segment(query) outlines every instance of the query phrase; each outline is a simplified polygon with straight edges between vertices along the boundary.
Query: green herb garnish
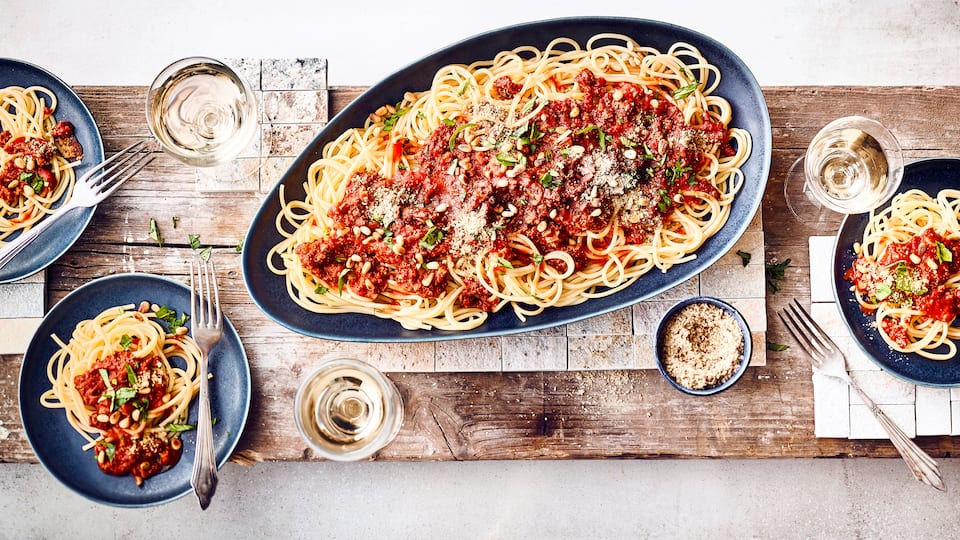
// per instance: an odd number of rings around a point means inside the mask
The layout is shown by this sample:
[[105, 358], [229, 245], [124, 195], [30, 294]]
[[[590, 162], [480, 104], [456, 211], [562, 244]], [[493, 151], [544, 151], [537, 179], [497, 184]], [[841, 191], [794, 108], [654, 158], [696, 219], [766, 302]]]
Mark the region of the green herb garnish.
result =
[[740, 257], [742, 265], [745, 267], [748, 265], [752, 257], [750, 253], [740, 250], [736, 250], [736, 254]]
[[678, 89], [674, 90], [672, 94], [675, 100], [679, 100], [689, 96], [698, 88], [700, 82], [694, 81], [689, 84]]
[[441, 242], [444, 236], [443, 231], [435, 227], [431, 227], [428, 231], [419, 241], [419, 246], [428, 250], [432, 250], [435, 246]]
[[121, 338], [119, 344], [124, 351], [128, 351], [132, 343], [132, 339], [130, 335], [124, 334]]
[[200, 239], [199, 235], [195, 234], [189, 234], [188, 237], [189, 244], [192, 249], [198, 249], [200, 246]]
[[560, 180], [553, 175], [552, 172], [549, 171], [542, 174], [539, 179], [539, 183], [546, 189], [556, 189], [560, 184]]
[[937, 240], [936, 245], [937, 250], [936, 254], [938, 262], [942, 263], [947, 262], [947, 263], [952, 262], [952, 253], [946, 246], [946, 245]]
[[314, 291], [316, 294], [323, 295], [327, 293], [328, 291], [327, 287], [326, 287], [322, 285], [318, 285], [315, 289]]
[[156, 221], [154, 218], [150, 218], [149, 224], [150, 228], [149, 237], [155, 241], [156, 241], [159, 247], [162, 247], [162, 238]]
[[449, 148], [452, 152], [454, 150], [456, 145], [455, 143], [457, 135], [466, 128], [471, 127], [475, 125], [474, 123], [468, 123], [463, 125], [459, 126], [455, 129], [450, 137], [449, 142]]
[[398, 107], [393, 113], [388, 114], [384, 120], [383, 127], [383, 132], [390, 132], [395, 126], [399, 118], [407, 112], [410, 108], [402, 108], [402, 109]]
[[771, 341], [767, 340], [766, 345], [767, 350], [778, 352], [786, 351], [789, 347], [788, 345], [776, 343]]
[[781, 263], [773, 263], [769, 262], [765, 263], [765, 273], [768, 286], [772, 292], [778, 292], [780, 289], [779, 282], [785, 278], [785, 271], [790, 265], [791, 259], [788, 258]]

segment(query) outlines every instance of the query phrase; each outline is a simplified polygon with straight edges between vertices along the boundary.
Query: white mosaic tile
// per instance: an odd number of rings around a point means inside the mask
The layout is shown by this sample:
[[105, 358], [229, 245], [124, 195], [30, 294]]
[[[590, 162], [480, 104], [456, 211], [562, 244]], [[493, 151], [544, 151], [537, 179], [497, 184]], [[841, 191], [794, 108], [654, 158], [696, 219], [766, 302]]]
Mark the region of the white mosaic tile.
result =
[[[888, 439], [886, 432], [873, 415], [869, 408], [865, 405], [850, 405], [850, 439]], [[911, 405], [878, 405], [890, 419], [896, 423], [904, 432], [907, 436], [912, 438], [916, 436], [915, 407]]]
[[830, 236], [813, 236], [809, 238], [811, 302], [834, 302], [833, 288], [831, 275], [832, 269], [834, 237]]
[[439, 372], [492, 372], [501, 370], [501, 341], [498, 337], [460, 340], [445, 342], [438, 342], [436, 348], [436, 355], [435, 370]]
[[843, 381], [814, 372], [813, 377], [814, 400], [815, 426], [815, 436], [827, 438], [847, 438], [850, 434], [849, 401], [849, 388]]
[[33, 318], [18, 318], [0, 319], [0, 355], [9, 354], [23, 354], [32, 337], [39, 327], [42, 321], [42, 317], [37, 317]]
[[950, 433], [952, 429], [951, 422], [952, 421], [950, 391], [946, 389], [916, 386], [916, 431], [918, 436], [929, 435], [939, 435]]

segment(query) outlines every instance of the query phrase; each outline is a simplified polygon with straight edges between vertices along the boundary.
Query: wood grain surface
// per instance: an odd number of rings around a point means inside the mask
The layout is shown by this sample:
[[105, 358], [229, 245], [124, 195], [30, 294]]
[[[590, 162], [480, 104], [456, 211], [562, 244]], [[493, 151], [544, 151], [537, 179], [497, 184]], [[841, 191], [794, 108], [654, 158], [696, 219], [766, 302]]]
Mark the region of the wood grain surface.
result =
[[[768, 351], [767, 366], [753, 367], [733, 389], [714, 397], [698, 398], [680, 394], [651, 370], [571, 372], [479, 373], [390, 373], [405, 399], [405, 422], [396, 440], [375, 457], [379, 460], [439, 460], [682, 457], [730, 458], [896, 456], [889, 442], [814, 438], [813, 393], [809, 363], [795, 346], [781, 352]], [[410, 361], [434, 352], [434, 344], [373, 345], [336, 343], [294, 335], [268, 319], [252, 304], [242, 282], [236, 248], [264, 195], [260, 193], [196, 194], [192, 170], [161, 154], [149, 169], [126, 185], [97, 211], [94, 221], [74, 247], [48, 270], [48, 306], [90, 279], [125, 271], [149, 272], [184, 279], [189, 233], [200, 234], [204, 245], [213, 245], [217, 253], [224, 310], [240, 333], [251, 363], [253, 392], [250, 416], [238, 449], [251, 458], [267, 460], [315, 460], [293, 423], [292, 402], [301, 376], [319, 362], [320, 355], [344, 349], [356, 355], [383, 354]], [[773, 163], [763, 205], [767, 261], [792, 259], [779, 292], [767, 294], [768, 340], [792, 345], [775, 314], [792, 297], [809, 303], [807, 239], [811, 234], [832, 234], [840, 220], [830, 230], [811, 230], [788, 218], [782, 194], [782, 176], [819, 128], [836, 117], [857, 113], [881, 119], [901, 139], [907, 162], [924, 157], [960, 155], [960, 125], [943, 120], [960, 115], [960, 87], [773, 87], [764, 89], [773, 126]], [[143, 116], [144, 87], [79, 87], [78, 92], [90, 108], [101, 129], [108, 155], [134, 140], [150, 137]], [[17, 396], [20, 356], [0, 356], [0, 462], [36, 462], [20, 423]], [[918, 438], [918, 443], [934, 456], [953, 456], [957, 445], [951, 437]], [[339, 111], [363, 90], [358, 87], [333, 87], [330, 92], [331, 112]], [[178, 227], [166, 226], [163, 249], [149, 239], [149, 219], [166, 220], [179, 215]]]

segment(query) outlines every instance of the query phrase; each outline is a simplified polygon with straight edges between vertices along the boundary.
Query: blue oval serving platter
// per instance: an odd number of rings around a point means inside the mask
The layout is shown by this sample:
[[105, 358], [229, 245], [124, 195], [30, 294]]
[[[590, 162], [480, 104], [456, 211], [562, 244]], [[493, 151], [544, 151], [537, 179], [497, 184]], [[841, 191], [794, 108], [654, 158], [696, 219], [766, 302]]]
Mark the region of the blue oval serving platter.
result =
[[[759, 208], [769, 173], [771, 156], [771, 129], [768, 111], [761, 89], [743, 61], [722, 44], [703, 34], [675, 25], [642, 19], [599, 17], [582, 17], [540, 21], [513, 26], [471, 37], [434, 53], [398, 71], [364, 93], [337, 115], [307, 146], [267, 197], [252, 222], [244, 242], [242, 266], [245, 285], [257, 306], [273, 320], [294, 331], [308, 336], [346, 341], [382, 342], [447, 340], [524, 332], [568, 323], [621, 308], [657, 294], [692, 277], [718, 260], [740, 238]], [[556, 37], [567, 36], [583, 44], [594, 35], [608, 32], [626, 34], [642, 45], [665, 50], [678, 41], [693, 45], [722, 72], [721, 82], [715, 93], [731, 102], [733, 109], [732, 125], [747, 130], [753, 138], [752, 154], [742, 168], [745, 180], [725, 226], [699, 249], [695, 260], [674, 267], [665, 273], [652, 271], [616, 294], [567, 307], [551, 308], [523, 322], [509, 308], [490, 315], [483, 325], [467, 331], [407, 330], [394, 321], [361, 314], [318, 315], [301, 308], [288, 295], [285, 279], [271, 272], [267, 265], [267, 253], [282, 239], [274, 226], [280, 207], [279, 191], [282, 185], [287, 200], [303, 200], [307, 168], [321, 155], [324, 145], [347, 129], [361, 126], [369, 113], [384, 104], [398, 102], [406, 91], [418, 91], [429, 88], [436, 71], [445, 65], [493, 58], [498, 52], [525, 45], [543, 48]]]

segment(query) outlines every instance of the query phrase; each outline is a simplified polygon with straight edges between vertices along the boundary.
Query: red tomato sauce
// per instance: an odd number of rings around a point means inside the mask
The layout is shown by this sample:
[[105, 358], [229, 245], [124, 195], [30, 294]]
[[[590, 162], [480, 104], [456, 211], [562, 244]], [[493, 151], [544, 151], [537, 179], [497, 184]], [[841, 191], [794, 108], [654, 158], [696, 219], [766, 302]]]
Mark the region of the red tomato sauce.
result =
[[[148, 411], [162, 403], [169, 381], [161, 358], [156, 356], [145, 359], [136, 359], [130, 351], [118, 351], [93, 365], [89, 371], [75, 377], [74, 384], [85, 404], [95, 409], [89, 417], [89, 425], [106, 432], [94, 447], [99, 468], [108, 474], [120, 476], [133, 475], [138, 484], [144, 479], [164, 471], [178, 462], [182, 449], [181, 441], [175, 436], [168, 437], [148, 434], [134, 428], [147, 419]], [[138, 338], [133, 338], [134, 346]]]
[[[945, 238], [933, 229], [927, 229], [920, 234], [905, 242], [888, 244], [878, 261], [872, 261], [860, 256], [844, 274], [846, 280], [852, 282], [862, 296], [873, 303], [882, 301], [901, 307], [913, 307], [928, 317], [945, 322], [952, 322], [960, 312], [960, 293], [956, 289], [944, 287], [947, 280], [960, 270], [960, 241]], [[883, 330], [898, 344], [905, 347], [910, 343], [906, 328], [900, 322], [888, 318], [881, 322]]]
[[[578, 270], [590, 262], [582, 234], [602, 230], [616, 219], [624, 231], [628, 243], [644, 243], [683, 199], [682, 191], [695, 190], [717, 198], [717, 190], [695, 176], [709, 161], [706, 153], [731, 153], [729, 132], [721, 123], [709, 121], [695, 128], [686, 123], [681, 112], [667, 95], [630, 83], [608, 83], [585, 69], [575, 79], [584, 99], [548, 101], [534, 118], [519, 128], [507, 128], [492, 105], [482, 105], [468, 118], [452, 118], [436, 129], [421, 148], [400, 147], [399, 152], [410, 155], [415, 166], [387, 178], [367, 171], [350, 177], [343, 200], [329, 212], [335, 230], [325, 238], [296, 247], [302, 264], [323, 284], [317, 292], [336, 294], [344, 288], [373, 300], [389, 286], [425, 297], [436, 297], [447, 291], [448, 263], [489, 251], [500, 258], [505, 269], [512, 264], [552, 264], [565, 271], [564, 262], [538, 260], [508, 245], [507, 236], [524, 235], [533, 241], [541, 255], [557, 250], [570, 253]], [[491, 312], [498, 303], [474, 280], [468, 277], [459, 302]], [[505, 77], [494, 82], [496, 96], [508, 100], [522, 85]]]
[[83, 151], [74, 134], [74, 128], [70, 122], [60, 121], [51, 132], [52, 142], [43, 139], [20, 137], [13, 138], [9, 131], [0, 132], [0, 145], [9, 158], [0, 171], [0, 198], [9, 204], [14, 204], [24, 193], [24, 189], [28, 187], [36, 194], [48, 195], [56, 189], [57, 181], [52, 171], [52, 161], [57, 153], [69, 161], [82, 159]]

